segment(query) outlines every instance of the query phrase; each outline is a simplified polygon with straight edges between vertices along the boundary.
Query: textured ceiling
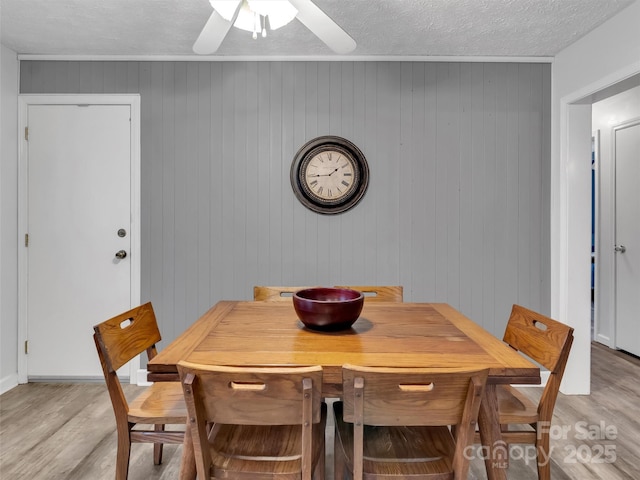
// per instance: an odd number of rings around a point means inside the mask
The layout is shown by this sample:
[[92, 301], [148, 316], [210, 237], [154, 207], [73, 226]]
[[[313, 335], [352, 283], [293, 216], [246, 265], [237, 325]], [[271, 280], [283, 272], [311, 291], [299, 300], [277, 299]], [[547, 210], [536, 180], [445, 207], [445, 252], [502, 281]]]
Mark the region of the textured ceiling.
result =
[[[554, 55], [620, 11], [635, 0], [314, 0], [317, 5], [355, 39], [357, 47], [349, 56], [486, 56], [547, 57]], [[1, 43], [20, 54], [78, 56], [193, 56], [192, 45], [213, 10], [207, 0], [0, 0]], [[336, 55], [298, 21], [269, 34], [265, 39], [252, 40], [250, 33], [231, 28], [216, 56], [304, 56], [332, 56]]]

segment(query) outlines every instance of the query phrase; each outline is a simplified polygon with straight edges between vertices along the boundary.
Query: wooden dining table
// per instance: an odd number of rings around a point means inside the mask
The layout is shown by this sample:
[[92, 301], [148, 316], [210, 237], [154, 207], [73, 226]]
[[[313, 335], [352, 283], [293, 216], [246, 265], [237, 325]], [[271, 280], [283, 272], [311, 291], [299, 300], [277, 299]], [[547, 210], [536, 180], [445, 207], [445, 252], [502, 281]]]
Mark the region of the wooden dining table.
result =
[[[220, 301], [147, 364], [149, 381], [178, 381], [177, 364], [181, 360], [208, 365], [261, 366], [290, 366], [321, 365], [323, 369], [323, 393], [325, 397], [340, 397], [342, 388], [341, 367], [346, 363], [369, 366], [406, 367], [421, 366], [462, 369], [489, 368], [489, 378], [484, 393], [478, 421], [488, 479], [507, 479], [498, 416], [496, 388], [499, 384], [540, 384], [540, 372], [538, 367], [448, 304], [440, 303], [365, 302], [361, 315], [350, 329], [336, 332], [324, 332], [307, 329], [297, 318], [292, 302]], [[180, 479], [195, 479], [194, 447], [186, 435]]]

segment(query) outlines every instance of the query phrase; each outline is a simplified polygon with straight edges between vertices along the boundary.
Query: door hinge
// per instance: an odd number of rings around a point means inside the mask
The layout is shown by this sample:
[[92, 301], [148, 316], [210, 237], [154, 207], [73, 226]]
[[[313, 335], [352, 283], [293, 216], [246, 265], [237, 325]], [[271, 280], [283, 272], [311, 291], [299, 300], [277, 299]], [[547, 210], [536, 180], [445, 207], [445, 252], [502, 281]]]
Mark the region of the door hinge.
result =
[[29, 233], [25, 234], [25, 247], [28, 247], [29, 245], [29, 234], [27, 234]]
[[25, 140], [27, 141], [30, 139], [28, 138], [29, 134], [28, 127], [25, 127]]
[[28, 340], [25, 340], [24, 345], [24, 353], [27, 354], [28, 354]]

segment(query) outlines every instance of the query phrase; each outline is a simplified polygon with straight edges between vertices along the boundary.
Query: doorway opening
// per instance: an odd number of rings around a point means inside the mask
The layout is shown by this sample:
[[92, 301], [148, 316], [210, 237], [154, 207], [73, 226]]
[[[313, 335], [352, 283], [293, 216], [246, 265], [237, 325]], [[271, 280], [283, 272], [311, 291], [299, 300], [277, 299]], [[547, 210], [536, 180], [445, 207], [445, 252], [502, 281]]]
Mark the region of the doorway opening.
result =
[[592, 112], [592, 144], [593, 148], [592, 165], [592, 293], [591, 301], [592, 313], [592, 340], [606, 345], [611, 348], [621, 348], [617, 339], [617, 305], [618, 291], [616, 262], [622, 258], [617, 250], [616, 213], [620, 206], [616, 206], [617, 174], [616, 133], [622, 126], [640, 117], [640, 74], [636, 74], [628, 79], [591, 96]]

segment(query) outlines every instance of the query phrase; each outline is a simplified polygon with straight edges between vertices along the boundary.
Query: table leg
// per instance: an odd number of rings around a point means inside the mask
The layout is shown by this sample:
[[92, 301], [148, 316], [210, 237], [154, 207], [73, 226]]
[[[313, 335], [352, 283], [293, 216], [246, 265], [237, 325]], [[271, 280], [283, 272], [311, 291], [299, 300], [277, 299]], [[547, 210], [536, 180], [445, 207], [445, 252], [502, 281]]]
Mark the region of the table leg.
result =
[[485, 458], [485, 463], [488, 480], [507, 480], [506, 470], [508, 467], [508, 446], [502, 439], [499, 421], [497, 394], [497, 385], [493, 384], [487, 384], [484, 393], [480, 408], [478, 421], [481, 440], [483, 446], [482, 451]]
[[187, 422], [185, 432], [179, 477], [180, 480], [195, 480], [197, 475], [193, 444], [189, 422]]

